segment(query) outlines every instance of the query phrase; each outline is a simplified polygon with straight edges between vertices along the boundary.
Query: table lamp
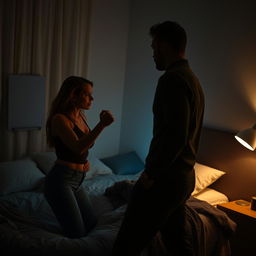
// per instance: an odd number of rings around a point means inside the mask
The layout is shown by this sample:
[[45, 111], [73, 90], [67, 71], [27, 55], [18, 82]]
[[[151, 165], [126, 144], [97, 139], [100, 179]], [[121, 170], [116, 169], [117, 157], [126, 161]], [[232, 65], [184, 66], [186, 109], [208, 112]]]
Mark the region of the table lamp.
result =
[[256, 147], [256, 124], [250, 128], [243, 130], [239, 132], [235, 135], [235, 137], [241, 144], [247, 148], [252, 151], [254, 151]]
[[[241, 131], [236, 134], [235, 137], [240, 143], [248, 149], [252, 151], [254, 151], [256, 147], [256, 125], [255, 123], [252, 127]], [[254, 196], [253, 195], [251, 202], [251, 208], [252, 210], [256, 210], [256, 197]], [[247, 205], [243, 200], [239, 200], [238, 199], [237, 204], [242, 205]]]

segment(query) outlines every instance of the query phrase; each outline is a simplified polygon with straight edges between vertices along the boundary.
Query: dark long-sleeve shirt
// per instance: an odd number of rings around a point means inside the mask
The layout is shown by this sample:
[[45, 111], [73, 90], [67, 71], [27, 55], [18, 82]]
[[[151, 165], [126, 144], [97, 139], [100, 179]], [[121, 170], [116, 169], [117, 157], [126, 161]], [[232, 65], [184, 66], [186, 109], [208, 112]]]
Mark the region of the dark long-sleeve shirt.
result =
[[182, 172], [185, 173], [193, 170], [194, 165], [198, 148], [203, 119], [204, 107], [204, 95], [199, 81], [190, 68], [187, 60], [183, 59], [172, 64], [160, 78], [156, 89], [153, 106], [153, 137], [150, 146], [145, 165], [145, 171], [151, 179], [167, 178]]

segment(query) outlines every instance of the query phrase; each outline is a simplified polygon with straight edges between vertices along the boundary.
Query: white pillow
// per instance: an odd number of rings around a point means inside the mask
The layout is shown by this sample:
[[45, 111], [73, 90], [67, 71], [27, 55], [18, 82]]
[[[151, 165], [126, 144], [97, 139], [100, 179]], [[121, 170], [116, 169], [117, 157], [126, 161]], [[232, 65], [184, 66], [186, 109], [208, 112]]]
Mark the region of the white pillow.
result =
[[42, 182], [45, 176], [37, 167], [35, 162], [30, 159], [25, 158], [23, 159], [6, 162], [0, 162], [0, 196], [16, 192], [27, 191], [32, 190], [38, 187]]
[[192, 191], [192, 195], [196, 195], [197, 194], [204, 189], [213, 183], [218, 179], [226, 173], [222, 171], [216, 169], [196, 162], [194, 166], [195, 172], [195, 176], [196, 178], [195, 183], [195, 187], [193, 193]]
[[32, 160], [36, 162], [38, 167], [44, 174], [48, 174], [52, 168], [57, 158], [55, 152], [40, 152], [38, 153], [33, 153], [31, 156]]
[[89, 155], [88, 160], [90, 164], [90, 166], [89, 170], [86, 174], [85, 179], [89, 179], [97, 175], [102, 175], [111, 174], [113, 173], [111, 169], [101, 161], [97, 158], [93, 156]]
[[200, 200], [201, 200], [205, 201], [214, 206], [218, 205], [216, 204], [227, 203], [229, 201], [228, 197], [224, 194], [218, 191], [211, 188], [205, 188], [205, 189], [199, 192], [198, 194], [194, 195], [194, 197]]

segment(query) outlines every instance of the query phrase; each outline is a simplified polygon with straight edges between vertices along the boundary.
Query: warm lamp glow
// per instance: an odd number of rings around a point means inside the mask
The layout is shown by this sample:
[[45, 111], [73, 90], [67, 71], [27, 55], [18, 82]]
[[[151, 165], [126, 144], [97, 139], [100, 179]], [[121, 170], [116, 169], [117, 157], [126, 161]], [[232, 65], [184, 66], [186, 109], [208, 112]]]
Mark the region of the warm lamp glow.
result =
[[255, 150], [256, 146], [256, 123], [254, 126], [248, 129], [244, 130], [241, 131], [236, 134], [235, 137], [240, 143], [248, 149], [252, 151]]
[[249, 144], [237, 136], [234, 137], [245, 147], [252, 151], [254, 150]]

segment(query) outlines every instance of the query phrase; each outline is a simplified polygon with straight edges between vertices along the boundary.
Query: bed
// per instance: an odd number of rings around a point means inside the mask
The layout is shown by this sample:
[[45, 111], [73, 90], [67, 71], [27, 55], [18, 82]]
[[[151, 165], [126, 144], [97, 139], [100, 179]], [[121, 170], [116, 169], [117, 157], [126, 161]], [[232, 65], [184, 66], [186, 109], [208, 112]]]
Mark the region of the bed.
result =
[[[143, 170], [140, 160], [135, 152], [131, 152], [103, 159], [90, 156], [91, 167], [85, 180], [82, 185], [90, 195], [98, 220], [96, 227], [85, 237], [78, 239], [70, 239], [65, 237], [43, 195], [43, 190], [45, 175], [50, 169], [56, 157], [53, 152], [35, 153], [26, 158], [0, 164], [0, 250], [8, 255], [12, 253], [23, 253], [27, 255], [67, 255], [106, 256], [111, 255], [111, 249], [120, 225], [126, 206], [132, 186]], [[204, 127], [201, 140], [200, 150], [195, 168], [197, 176], [196, 187], [191, 197], [188, 201], [189, 222], [187, 226], [188, 238], [192, 246], [196, 247], [198, 256], [223, 255], [230, 255], [229, 238], [234, 234], [236, 225], [227, 215], [216, 208], [217, 204], [240, 198], [247, 199], [251, 196], [250, 191], [245, 192], [242, 188], [238, 191], [234, 192], [229, 182], [229, 175], [232, 182], [239, 172], [238, 165], [229, 164], [234, 157], [230, 153], [231, 161], [226, 155], [229, 142], [233, 143], [233, 134]], [[147, 248], [143, 251], [143, 256], [156, 255], [164, 255], [161, 238], [158, 234]], [[243, 154], [248, 153], [239, 145], [235, 145], [235, 149]], [[232, 174], [232, 166], [236, 172], [236, 176]], [[225, 157], [220, 156], [225, 152]], [[251, 178], [248, 182], [251, 184]]]

